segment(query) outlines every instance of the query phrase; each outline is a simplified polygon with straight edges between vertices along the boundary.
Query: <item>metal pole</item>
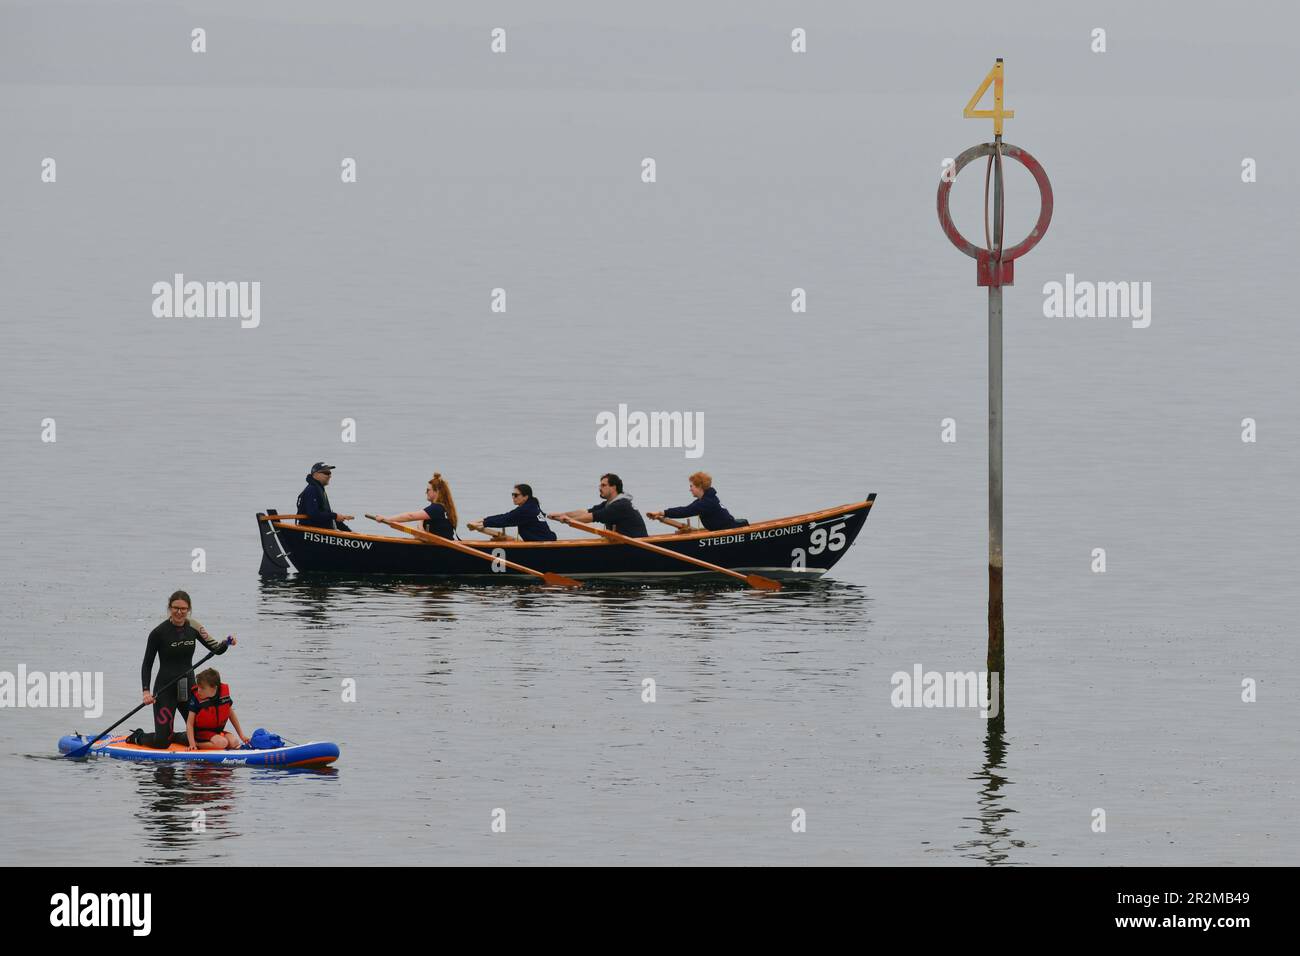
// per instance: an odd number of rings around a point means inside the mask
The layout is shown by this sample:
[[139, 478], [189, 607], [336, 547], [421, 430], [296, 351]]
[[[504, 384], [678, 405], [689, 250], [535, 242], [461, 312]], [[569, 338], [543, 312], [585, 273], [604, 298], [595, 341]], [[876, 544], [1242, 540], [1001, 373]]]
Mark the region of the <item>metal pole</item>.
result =
[[992, 269], [994, 278], [989, 285], [988, 361], [989, 415], [989, 584], [987, 669], [991, 683], [993, 674], [999, 675], [997, 686], [997, 719], [1001, 721], [1004, 711], [1005, 672], [1003, 582], [1003, 377], [1001, 256], [1003, 245], [1003, 179], [1000, 153], [1001, 136], [995, 138], [999, 151], [989, 159], [994, 165], [994, 216]]
[[[951, 172], [941, 175], [937, 193], [937, 211], [941, 229], [958, 250], [977, 261], [977, 285], [988, 287], [989, 319], [988, 323], [989, 481], [989, 581], [987, 669], [991, 699], [995, 680], [997, 702], [990, 699], [991, 717], [1002, 728], [1005, 711], [1005, 632], [1003, 590], [1003, 410], [1002, 287], [1014, 282], [1014, 260], [1027, 254], [1043, 238], [1051, 222], [1054, 200], [1051, 185], [1041, 164], [1023, 149], [1002, 143], [1002, 123], [1015, 113], [1003, 108], [1003, 61], [1000, 57], [963, 109], [964, 118], [993, 119], [995, 141], [968, 148], [956, 157]], [[1024, 240], [1006, 249], [1003, 240], [1004, 185], [1002, 165], [1003, 154], [1022, 164], [1034, 177], [1040, 196], [1039, 217]], [[977, 246], [960, 233], [953, 220], [950, 205], [952, 183], [958, 173], [977, 157], [989, 157], [990, 165], [985, 177], [985, 246]], [[991, 84], [995, 109], [983, 112], [976, 107]], [[993, 185], [994, 228], [989, 228], [988, 207], [989, 185]]]

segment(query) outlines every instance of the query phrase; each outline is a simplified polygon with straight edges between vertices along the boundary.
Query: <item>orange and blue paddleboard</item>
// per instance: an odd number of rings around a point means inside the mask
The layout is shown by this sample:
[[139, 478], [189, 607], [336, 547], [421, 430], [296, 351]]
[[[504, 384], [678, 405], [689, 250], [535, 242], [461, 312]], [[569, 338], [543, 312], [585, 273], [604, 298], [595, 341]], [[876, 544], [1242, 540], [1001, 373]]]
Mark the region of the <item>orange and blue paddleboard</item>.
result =
[[[324, 767], [338, 759], [340, 752], [337, 744], [326, 742], [315, 742], [261, 750], [248, 749], [228, 750], [190, 750], [181, 744], [173, 743], [168, 749], [158, 749], [126, 742], [126, 735], [116, 735], [99, 740], [90, 750], [87, 756], [139, 761], [172, 762], [195, 762], [283, 768]], [[59, 751], [66, 754], [85, 746], [91, 738], [83, 735], [66, 735], [59, 740]]]

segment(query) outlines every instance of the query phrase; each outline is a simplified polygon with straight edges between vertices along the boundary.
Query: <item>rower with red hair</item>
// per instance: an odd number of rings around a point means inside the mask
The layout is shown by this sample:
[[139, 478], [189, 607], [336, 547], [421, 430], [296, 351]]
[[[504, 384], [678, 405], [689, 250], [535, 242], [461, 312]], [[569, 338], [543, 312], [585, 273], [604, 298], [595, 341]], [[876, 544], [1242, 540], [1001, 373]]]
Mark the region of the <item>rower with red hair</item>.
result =
[[676, 519], [698, 516], [704, 528], [711, 531], [724, 530], [748, 525], [748, 520], [735, 519], [722, 504], [713, 485], [711, 476], [707, 473], [700, 471], [689, 476], [689, 490], [695, 500], [689, 505], [667, 509], [659, 512], [646, 512], [653, 519], [671, 518]]
[[456, 508], [448, 482], [439, 472], [435, 472], [427, 484], [426, 495], [429, 505], [422, 511], [413, 511], [390, 516], [376, 516], [378, 521], [399, 523], [420, 520], [425, 531], [450, 539], [454, 539], [458, 518]]

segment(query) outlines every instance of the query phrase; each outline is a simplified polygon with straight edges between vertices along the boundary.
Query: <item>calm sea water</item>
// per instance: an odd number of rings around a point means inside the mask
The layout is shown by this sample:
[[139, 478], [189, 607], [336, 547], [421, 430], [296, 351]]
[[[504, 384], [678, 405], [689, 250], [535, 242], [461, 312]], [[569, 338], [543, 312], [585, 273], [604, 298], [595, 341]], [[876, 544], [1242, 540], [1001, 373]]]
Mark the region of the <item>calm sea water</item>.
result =
[[[274, 68], [225, 52], [252, 27], [234, 18], [192, 76], [188, 54], [115, 66], [78, 32], [87, 66], [35, 56], [59, 18], [12, 6], [1, 92], [0, 434], [7, 507], [0, 565], [0, 669], [103, 671], [104, 716], [54, 709], [0, 709], [1, 863], [584, 863], [1199, 864], [1292, 863], [1298, 846], [1295, 619], [1298, 328], [1291, 266], [1296, 239], [1294, 88], [1272, 83], [1278, 31], [1192, 18], [1182, 39], [1116, 14], [1111, 61], [1092, 59], [1077, 31], [1020, 8], [1015, 31], [983, 42], [906, 19], [834, 32], [806, 76], [751, 52], [751, 42], [787, 43], [786, 17], [756, 12], [719, 50], [683, 27], [677, 74], [657, 55], [621, 62], [651, 27], [610, 21], [562, 67], [525, 44], [505, 77], [466, 55], [453, 74], [384, 67], [386, 43], [412, 44], [373, 22], [358, 55], [376, 74], [322, 56], [358, 35], [345, 23], [313, 27], [313, 55], [279, 28]], [[687, 474], [709, 469], [731, 510], [757, 520], [880, 496], [859, 540], [824, 583], [767, 594], [731, 588], [466, 586], [424, 581], [260, 581], [254, 512], [292, 509], [308, 464], [323, 457], [340, 465], [329, 493], [346, 513], [417, 509], [432, 470], [450, 478], [463, 519], [507, 509], [511, 483], [529, 481], [548, 510], [592, 504], [599, 474], [616, 470], [643, 510], [684, 503]], [[973, 268], [940, 234], [933, 209], [938, 164], [988, 133], [959, 112], [996, 51], [1016, 65], [1011, 139], [1043, 160], [1057, 192], [1052, 229], [1006, 291], [1007, 730], [998, 737], [973, 710], [893, 708], [892, 673], [983, 669], [985, 635], [985, 300]], [[323, 774], [52, 760], [60, 734], [101, 730], [136, 703], [143, 642], [176, 587], [193, 593], [195, 618], [241, 642], [221, 663], [244, 725], [341, 745], [338, 768]], [[153, 318], [151, 286], [179, 272], [197, 280], [261, 281], [261, 326], [241, 331], [237, 320]], [[596, 448], [595, 415], [619, 407], [704, 412], [705, 452]], [[1151, 281], [1153, 321], [1042, 318], [1043, 282]], [[1221, 31], [1231, 57], [1209, 135], [1203, 97], [1177, 89]], [[980, 168], [971, 167], [954, 190], [959, 225], [979, 235]], [[1011, 171], [1008, 233], [1019, 235], [1034, 218], [1031, 181]], [[105, 24], [147, 50], [167, 26]], [[476, 35], [477, 26], [422, 24], [429, 43]], [[852, 53], [856, 42], [897, 47], [882, 63]], [[658, 184], [638, 181], [642, 157], [658, 159]], [[808, 290], [808, 313], [790, 313], [792, 288]], [[338, 182], [346, 156], [358, 159], [358, 183]], [[1244, 156], [1257, 158], [1259, 182], [1239, 181]], [[39, 182], [44, 156], [57, 159], [58, 183]], [[508, 313], [488, 311], [495, 287], [507, 289]], [[1090, 571], [1093, 548], [1107, 550], [1106, 574]], [[1258, 442], [1240, 441], [1245, 417], [1258, 421]], [[957, 443], [939, 441], [944, 418], [957, 421]], [[340, 442], [342, 419], [356, 420], [357, 442]], [[551, 23], [533, 45], [567, 35]]]

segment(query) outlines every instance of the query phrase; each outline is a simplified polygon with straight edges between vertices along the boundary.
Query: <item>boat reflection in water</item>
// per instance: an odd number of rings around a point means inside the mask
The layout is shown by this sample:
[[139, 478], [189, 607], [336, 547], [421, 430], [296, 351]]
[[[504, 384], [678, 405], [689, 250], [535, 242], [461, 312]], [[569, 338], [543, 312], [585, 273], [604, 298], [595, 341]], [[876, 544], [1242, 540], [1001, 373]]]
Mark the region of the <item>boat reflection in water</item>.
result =
[[820, 675], [857, 673], [869, 656], [870, 598], [862, 586], [827, 580], [788, 586], [778, 592], [759, 591], [706, 579], [653, 583], [589, 581], [580, 589], [559, 589], [519, 582], [516, 586], [414, 577], [368, 576], [359, 579], [297, 575], [260, 580], [259, 616], [268, 622], [263, 632], [285, 642], [278, 652], [286, 664], [326, 681], [355, 669], [354, 655], [359, 646], [390, 654], [397, 641], [405, 668], [425, 683], [442, 684], [456, 668], [511, 662], [535, 672], [549, 660], [558, 672], [589, 665], [588, 649], [600, 649], [603, 660], [693, 660], [695, 667], [718, 667], [718, 642], [732, 642], [728, 654], [739, 668], [758, 655], [796, 678], [805, 667]]

